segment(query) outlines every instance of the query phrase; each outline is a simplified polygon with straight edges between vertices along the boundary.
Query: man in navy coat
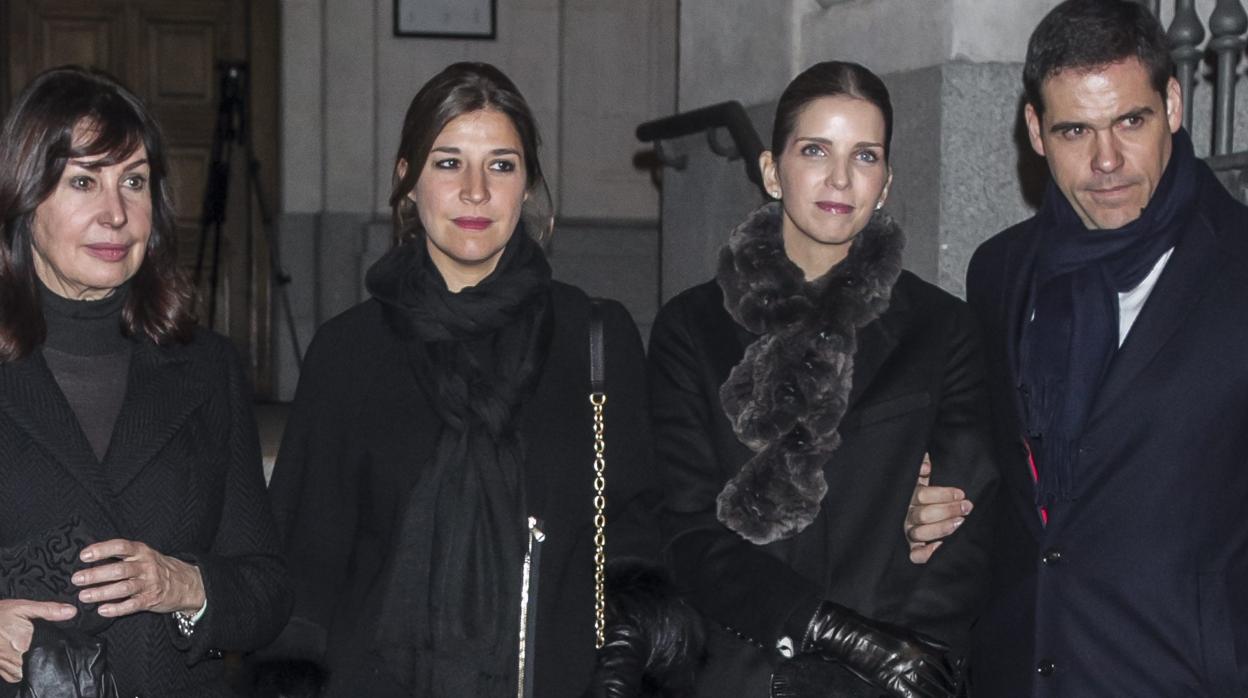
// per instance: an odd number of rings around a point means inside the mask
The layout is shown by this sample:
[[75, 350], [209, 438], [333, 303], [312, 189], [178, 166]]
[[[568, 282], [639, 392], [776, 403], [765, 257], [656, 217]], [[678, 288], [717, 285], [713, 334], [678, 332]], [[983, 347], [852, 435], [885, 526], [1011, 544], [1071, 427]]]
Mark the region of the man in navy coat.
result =
[[1047, 160], [1051, 176], [1039, 214], [989, 239], [977, 250], [967, 275], [968, 298], [986, 334], [995, 428], [1000, 450], [1003, 492], [991, 597], [976, 629], [971, 671], [975, 695], [993, 698], [1111, 696], [1248, 696], [1248, 208], [1233, 200], [1193, 150], [1181, 123], [1184, 96], [1174, 78], [1162, 27], [1141, 4], [1113, 0], [1068, 0], [1051, 11], [1031, 36], [1024, 73], [1026, 123], [1032, 147]]

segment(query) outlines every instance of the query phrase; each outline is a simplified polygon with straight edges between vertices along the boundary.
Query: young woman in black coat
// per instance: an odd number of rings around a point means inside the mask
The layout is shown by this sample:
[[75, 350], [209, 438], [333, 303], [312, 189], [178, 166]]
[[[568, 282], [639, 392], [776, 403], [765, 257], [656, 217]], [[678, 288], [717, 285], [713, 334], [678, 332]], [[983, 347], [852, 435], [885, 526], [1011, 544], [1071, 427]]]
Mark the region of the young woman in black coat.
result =
[[902, 231], [882, 210], [892, 177], [889, 161], [892, 115], [888, 92], [878, 77], [856, 63], [818, 63], [794, 79], [780, 98], [771, 149], [759, 160], [772, 201], [752, 213], [728, 238], [716, 280], [690, 289], [665, 305], [651, 337], [651, 381], [658, 461], [666, 484], [668, 552], [678, 583], [713, 626], [699, 696], [889, 695], [934, 697], [954, 694], [957, 659], [961, 655], [986, 567], [986, 516], [972, 517], [926, 566], [912, 565], [902, 527], [924, 454], [930, 453], [933, 478], [982, 503], [996, 483], [986, 427], [980, 340], [965, 304], [901, 269]]
[[223, 652], [252, 650], [270, 642], [289, 617], [289, 590], [265, 491], [249, 385], [236, 354], [227, 339], [193, 325], [190, 285], [178, 268], [165, 160], [158, 127], [136, 96], [104, 74], [72, 67], [43, 72], [16, 98], [0, 138], [0, 480], [0, 695], [47, 696], [231, 696], [224, 680]]
[[[550, 222], [535, 125], [527, 104], [508, 78], [489, 64], [463, 63], [449, 66], [420, 89], [405, 117], [391, 198], [397, 245], [366, 274], [370, 299], [321, 327], [308, 352], [270, 488], [297, 587], [295, 616], [279, 648], [321, 662], [328, 674], [327, 696], [513, 696], [529, 680], [529, 696], [580, 696], [595, 666], [595, 508], [594, 438], [590, 392], [590, 298], [574, 287], [554, 281], [538, 240]], [[609, 560], [657, 556], [658, 534], [642, 344], [629, 314], [616, 302], [601, 305], [606, 360], [606, 550]], [[618, 626], [607, 628], [597, 695], [626, 696], [640, 684], [642, 666], [653, 648]], [[540, 563], [527, 554], [541, 537]], [[537, 602], [526, 606], [521, 588]]]

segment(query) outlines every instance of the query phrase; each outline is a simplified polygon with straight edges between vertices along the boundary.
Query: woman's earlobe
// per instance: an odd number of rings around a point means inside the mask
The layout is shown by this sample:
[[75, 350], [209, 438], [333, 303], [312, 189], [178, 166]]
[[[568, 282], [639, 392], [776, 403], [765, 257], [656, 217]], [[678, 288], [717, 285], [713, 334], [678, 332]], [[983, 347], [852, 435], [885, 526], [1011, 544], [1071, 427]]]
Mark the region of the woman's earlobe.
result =
[[889, 196], [893, 179], [893, 172], [890, 166], [884, 186], [879, 196], [874, 210], [878, 211], [882, 209]]
[[773, 156], [771, 152], [766, 150], [759, 154], [759, 168], [762, 181], [765, 189], [768, 195], [777, 200], [781, 199], [783, 194], [776, 171], [776, 164]]

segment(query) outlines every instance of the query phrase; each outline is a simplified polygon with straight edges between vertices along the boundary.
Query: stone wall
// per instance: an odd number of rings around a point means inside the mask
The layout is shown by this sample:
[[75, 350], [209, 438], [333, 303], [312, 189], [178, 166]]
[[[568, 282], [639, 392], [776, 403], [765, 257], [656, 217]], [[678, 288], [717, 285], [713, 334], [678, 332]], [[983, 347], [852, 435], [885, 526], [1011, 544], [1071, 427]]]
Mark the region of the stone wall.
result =
[[[433, 73], [454, 60], [487, 60], [509, 72], [531, 103], [544, 132], [543, 165], [551, 181], [560, 220], [551, 254], [556, 273], [596, 294], [623, 298], [644, 328], [660, 302], [714, 274], [716, 253], [733, 226], [764, 197], [745, 177], [743, 164], [710, 153], [703, 134], [668, 143], [670, 154], [689, 158], [685, 170], [662, 170], [662, 200], [640, 156], [648, 147], [633, 140], [633, 128], [645, 120], [730, 99], [743, 102], [766, 142], [777, 96], [793, 75], [812, 63], [833, 58], [859, 61], [883, 75], [896, 106], [893, 163], [896, 179], [888, 207], [908, 231], [906, 266], [955, 293], [961, 293], [965, 265], [977, 243], [1031, 213], [1046, 172], [1023, 138], [1019, 117], [1023, 52], [1033, 25], [1059, 0], [845, 0], [828, 5], [809, 0], [511, 0], [498, 2], [498, 38], [494, 42], [393, 37], [392, 0], [282, 0], [282, 190], [278, 232], [286, 264], [295, 280], [290, 290], [296, 327], [305, 346], [317, 324], [363, 298], [363, 270], [389, 246], [386, 200], [402, 114], [416, 89]], [[278, 397], [289, 397], [298, 374], [283, 323], [275, 317]], [[1197, 110], [1193, 136], [1200, 154], [1208, 153], [1211, 89], [1202, 80], [1192, 94]], [[1236, 144], [1248, 148], [1248, 86], [1241, 77]], [[1207, 19], [1215, 0], [1196, 0], [1197, 12]], [[1171, 21], [1173, 2], [1165, 0], [1161, 20]]]
[[[747, 104], [759, 133], [767, 139], [777, 96], [792, 76], [815, 61], [834, 59], [858, 61], [878, 72], [889, 86], [894, 104], [893, 189], [887, 207], [908, 232], [905, 265], [923, 277], [961, 296], [966, 265], [979, 242], [1031, 214], [1039, 202], [1047, 173], [1045, 163], [1031, 151], [1021, 124], [1021, 64], [1032, 28], [1059, 0], [848, 0], [825, 7], [813, 0], [788, 0], [766, 4], [772, 15], [750, 0], [682, 0], [679, 104], [684, 111], [731, 98]], [[671, 143], [673, 152], [689, 158], [685, 171], [664, 171], [662, 292], [665, 299], [713, 274], [715, 254], [730, 230], [763, 197], [744, 177], [739, 166], [710, 153], [703, 137], [691, 136]], [[1212, 89], [1204, 74], [1193, 90], [1195, 113], [1192, 131], [1198, 154], [1209, 153]], [[1248, 149], [1248, 78], [1241, 76], [1237, 96], [1236, 146]], [[1197, 0], [1197, 13], [1206, 20], [1215, 0]], [[1173, 2], [1163, 2], [1162, 22], [1168, 24], [1173, 14]]]

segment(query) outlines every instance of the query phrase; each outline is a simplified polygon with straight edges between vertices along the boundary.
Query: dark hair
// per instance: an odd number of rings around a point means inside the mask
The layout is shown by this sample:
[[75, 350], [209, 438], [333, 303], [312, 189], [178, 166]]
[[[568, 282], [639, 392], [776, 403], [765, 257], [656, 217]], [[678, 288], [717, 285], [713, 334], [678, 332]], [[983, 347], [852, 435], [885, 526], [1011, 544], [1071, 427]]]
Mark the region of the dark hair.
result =
[[131, 336], [142, 335], [159, 344], [188, 340], [193, 326], [192, 289], [177, 264], [174, 221], [160, 129], [138, 98], [106, 73], [75, 66], [63, 66], [37, 75], [17, 98], [0, 131], [0, 277], [0, 361], [10, 361], [25, 356], [46, 339], [46, 330], [32, 258], [32, 233], [36, 208], [54, 192], [69, 159], [100, 156], [99, 162], [103, 167], [124, 161], [141, 146], [146, 149], [150, 172], [149, 184], [152, 200], [152, 227], [142, 263], [130, 282], [130, 290], [122, 312], [122, 330]]
[[1147, 69], [1152, 86], [1165, 101], [1168, 81], [1173, 73], [1173, 65], [1164, 31], [1159, 21], [1143, 4], [1122, 0], [1068, 0], [1057, 6], [1046, 15], [1031, 35], [1028, 45], [1023, 74], [1024, 87], [1028, 101], [1039, 115], [1045, 113], [1041, 90], [1044, 81], [1065, 70], [1089, 70], [1106, 66], [1134, 57]]
[[828, 61], [814, 64], [794, 78], [785, 89], [778, 102], [773, 128], [771, 149], [774, 158], [779, 159], [795, 126], [799, 114], [811, 102], [819, 98], [842, 95], [864, 100], [878, 107], [883, 115], [885, 126], [884, 155], [887, 161], [890, 152], [893, 121], [893, 112], [889, 93], [881, 78], [857, 62]]
[[[528, 232], [541, 242], [550, 230], [550, 198], [538, 157], [540, 139], [536, 122], [526, 101], [511, 80], [492, 64], [474, 62], [460, 62], [448, 66], [424, 84], [412, 100], [405, 116], [396, 161], [395, 180], [389, 200], [393, 216], [395, 244], [423, 235], [416, 204], [408, 197], [416, 185], [435, 140], [449, 122], [462, 115], [485, 109], [493, 110], [506, 115], [519, 135], [526, 173], [526, 188], [529, 194], [523, 215]], [[397, 163], [406, 160], [407, 166], [403, 176], [398, 176]]]

